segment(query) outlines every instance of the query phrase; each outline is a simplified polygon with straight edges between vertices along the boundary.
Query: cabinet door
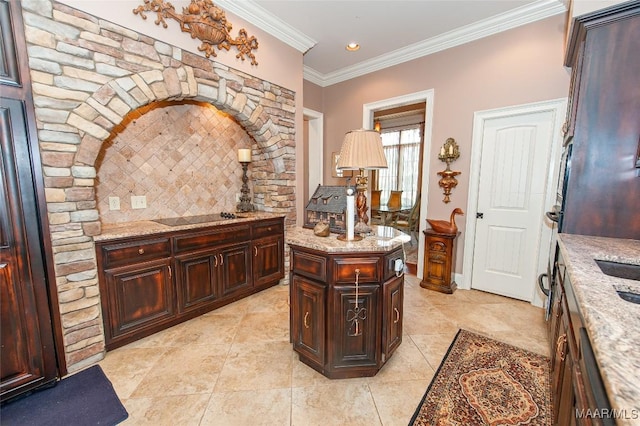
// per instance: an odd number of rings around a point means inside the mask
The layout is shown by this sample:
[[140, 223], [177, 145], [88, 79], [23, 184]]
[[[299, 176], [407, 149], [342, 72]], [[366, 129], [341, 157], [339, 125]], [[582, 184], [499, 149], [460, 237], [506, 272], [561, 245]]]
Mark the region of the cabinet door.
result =
[[263, 238], [253, 242], [253, 255], [252, 259], [253, 265], [252, 271], [253, 275], [253, 286], [256, 287], [278, 281], [284, 277], [284, 245], [282, 235], [273, 237]]
[[221, 296], [225, 297], [251, 288], [251, 267], [249, 243], [246, 243], [226, 248], [219, 251], [218, 258], [218, 267], [220, 272], [221, 288]]
[[174, 314], [174, 297], [169, 260], [145, 264], [105, 271], [106, 284], [110, 307], [108, 311], [109, 319], [109, 327], [107, 331], [107, 346], [112, 341], [118, 338], [123, 338], [140, 330], [157, 324], [172, 318]]
[[376, 366], [380, 360], [381, 346], [381, 334], [377, 331], [381, 329], [381, 318], [377, 310], [379, 306], [379, 285], [359, 285], [357, 301], [356, 299], [355, 286], [343, 286], [334, 288], [327, 314], [334, 316], [329, 322], [328, 339], [331, 343], [332, 368], [359, 366], [359, 367]]
[[403, 317], [403, 287], [404, 278], [401, 276], [388, 281], [384, 284], [383, 289], [384, 294], [383, 297], [383, 341], [382, 346], [385, 359], [388, 359], [402, 341]]
[[443, 286], [448, 286], [451, 279], [451, 277], [446, 275], [450, 274], [449, 247], [449, 240], [435, 236], [427, 236], [427, 245], [425, 253], [425, 266], [424, 279], [432, 284]]
[[218, 298], [218, 281], [217, 270], [218, 260], [217, 253], [207, 253], [203, 254], [182, 256], [176, 256], [176, 278], [178, 293], [178, 308], [179, 312], [186, 312], [195, 309], [212, 301]]
[[324, 366], [325, 358], [325, 296], [326, 290], [325, 286], [294, 274], [292, 280], [292, 338], [295, 351], [321, 368]]
[[[3, 400], [55, 379], [57, 372], [53, 341], [52, 320], [49, 309], [49, 305], [39, 230], [39, 222], [29, 154], [25, 105], [21, 100], [1, 98], [0, 103], [0, 291], [1, 308], [0, 325], [1, 361], [0, 368], [1, 374], [0, 395]], [[2, 9], [2, 31], [12, 26], [3, 20], [8, 18], [7, 11]], [[6, 3], [0, 2], [0, 8], [7, 8]]]

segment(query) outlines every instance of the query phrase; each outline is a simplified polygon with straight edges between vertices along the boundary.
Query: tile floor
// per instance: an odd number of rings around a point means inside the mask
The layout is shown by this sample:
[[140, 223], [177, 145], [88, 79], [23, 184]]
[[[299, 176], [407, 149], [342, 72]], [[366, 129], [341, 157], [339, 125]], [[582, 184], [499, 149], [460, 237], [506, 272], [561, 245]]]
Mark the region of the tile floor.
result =
[[465, 328], [548, 356], [546, 327], [542, 310], [527, 303], [474, 290], [458, 290], [450, 296], [420, 288], [416, 276], [407, 275], [405, 280], [404, 331], [403, 342], [393, 356], [376, 376], [369, 378], [329, 380], [300, 362], [289, 341], [288, 286], [279, 285], [225, 307], [108, 353], [100, 364], [129, 412], [126, 425], [407, 425], [458, 329]]

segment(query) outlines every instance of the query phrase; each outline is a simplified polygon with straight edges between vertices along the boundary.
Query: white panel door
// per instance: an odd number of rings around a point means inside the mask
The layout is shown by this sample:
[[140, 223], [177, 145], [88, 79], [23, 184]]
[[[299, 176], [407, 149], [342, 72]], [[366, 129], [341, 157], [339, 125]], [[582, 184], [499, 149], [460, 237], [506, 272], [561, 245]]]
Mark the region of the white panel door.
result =
[[543, 207], [548, 166], [553, 135], [554, 116], [551, 112], [545, 111], [486, 120], [483, 134], [475, 237], [472, 280], [471, 284], [473, 288], [523, 300], [532, 301], [537, 270], [537, 251], [543, 218]]

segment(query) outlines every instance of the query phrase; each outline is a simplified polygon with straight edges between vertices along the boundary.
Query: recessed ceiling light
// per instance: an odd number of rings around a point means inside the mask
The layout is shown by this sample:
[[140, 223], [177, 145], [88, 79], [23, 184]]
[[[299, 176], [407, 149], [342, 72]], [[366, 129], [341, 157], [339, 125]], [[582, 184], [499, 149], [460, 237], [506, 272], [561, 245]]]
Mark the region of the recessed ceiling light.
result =
[[351, 51], [355, 51], [359, 50], [360, 46], [358, 43], [352, 42], [353, 43], [349, 43], [346, 47], [346, 50]]

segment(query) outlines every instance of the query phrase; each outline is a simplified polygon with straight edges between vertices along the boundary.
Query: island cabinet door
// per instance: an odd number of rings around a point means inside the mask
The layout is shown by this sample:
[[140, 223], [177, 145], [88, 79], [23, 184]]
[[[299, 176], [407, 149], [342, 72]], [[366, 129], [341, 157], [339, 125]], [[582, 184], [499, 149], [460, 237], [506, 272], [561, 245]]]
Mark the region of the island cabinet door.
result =
[[176, 256], [176, 277], [178, 292], [178, 308], [180, 312], [186, 312], [196, 309], [213, 301], [219, 298], [218, 284], [219, 280], [217, 268], [219, 261], [217, 252], [204, 253]]
[[328, 339], [331, 346], [329, 350], [331, 354], [332, 364], [331, 368], [335, 371], [343, 367], [368, 367], [377, 366], [380, 359], [381, 335], [378, 331], [381, 325], [379, 310], [380, 286], [376, 285], [359, 285], [357, 297], [355, 287], [356, 286], [338, 286], [333, 289], [329, 300], [328, 315], [334, 316], [329, 322]]
[[109, 318], [109, 324], [106, 341], [108, 350], [113, 341], [123, 340], [141, 330], [146, 328], [150, 328], [172, 318], [175, 310], [175, 299], [171, 276], [170, 259], [157, 262], [142, 263], [131, 267], [124, 267], [105, 271], [106, 289], [109, 306], [107, 311]]
[[402, 341], [403, 319], [403, 287], [404, 278], [400, 276], [386, 282], [383, 288], [383, 340], [382, 345], [384, 357], [383, 362], [389, 358]]
[[325, 298], [326, 290], [325, 286], [297, 275], [292, 276], [292, 333], [294, 350], [300, 354], [301, 358], [314, 364], [319, 368], [324, 367], [325, 357]]
[[284, 240], [282, 235], [272, 237], [262, 238], [253, 242], [252, 260], [253, 266], [252, 270], [253, 274], [253, 286], [257, 287], [277, 281], [284, 277]]

